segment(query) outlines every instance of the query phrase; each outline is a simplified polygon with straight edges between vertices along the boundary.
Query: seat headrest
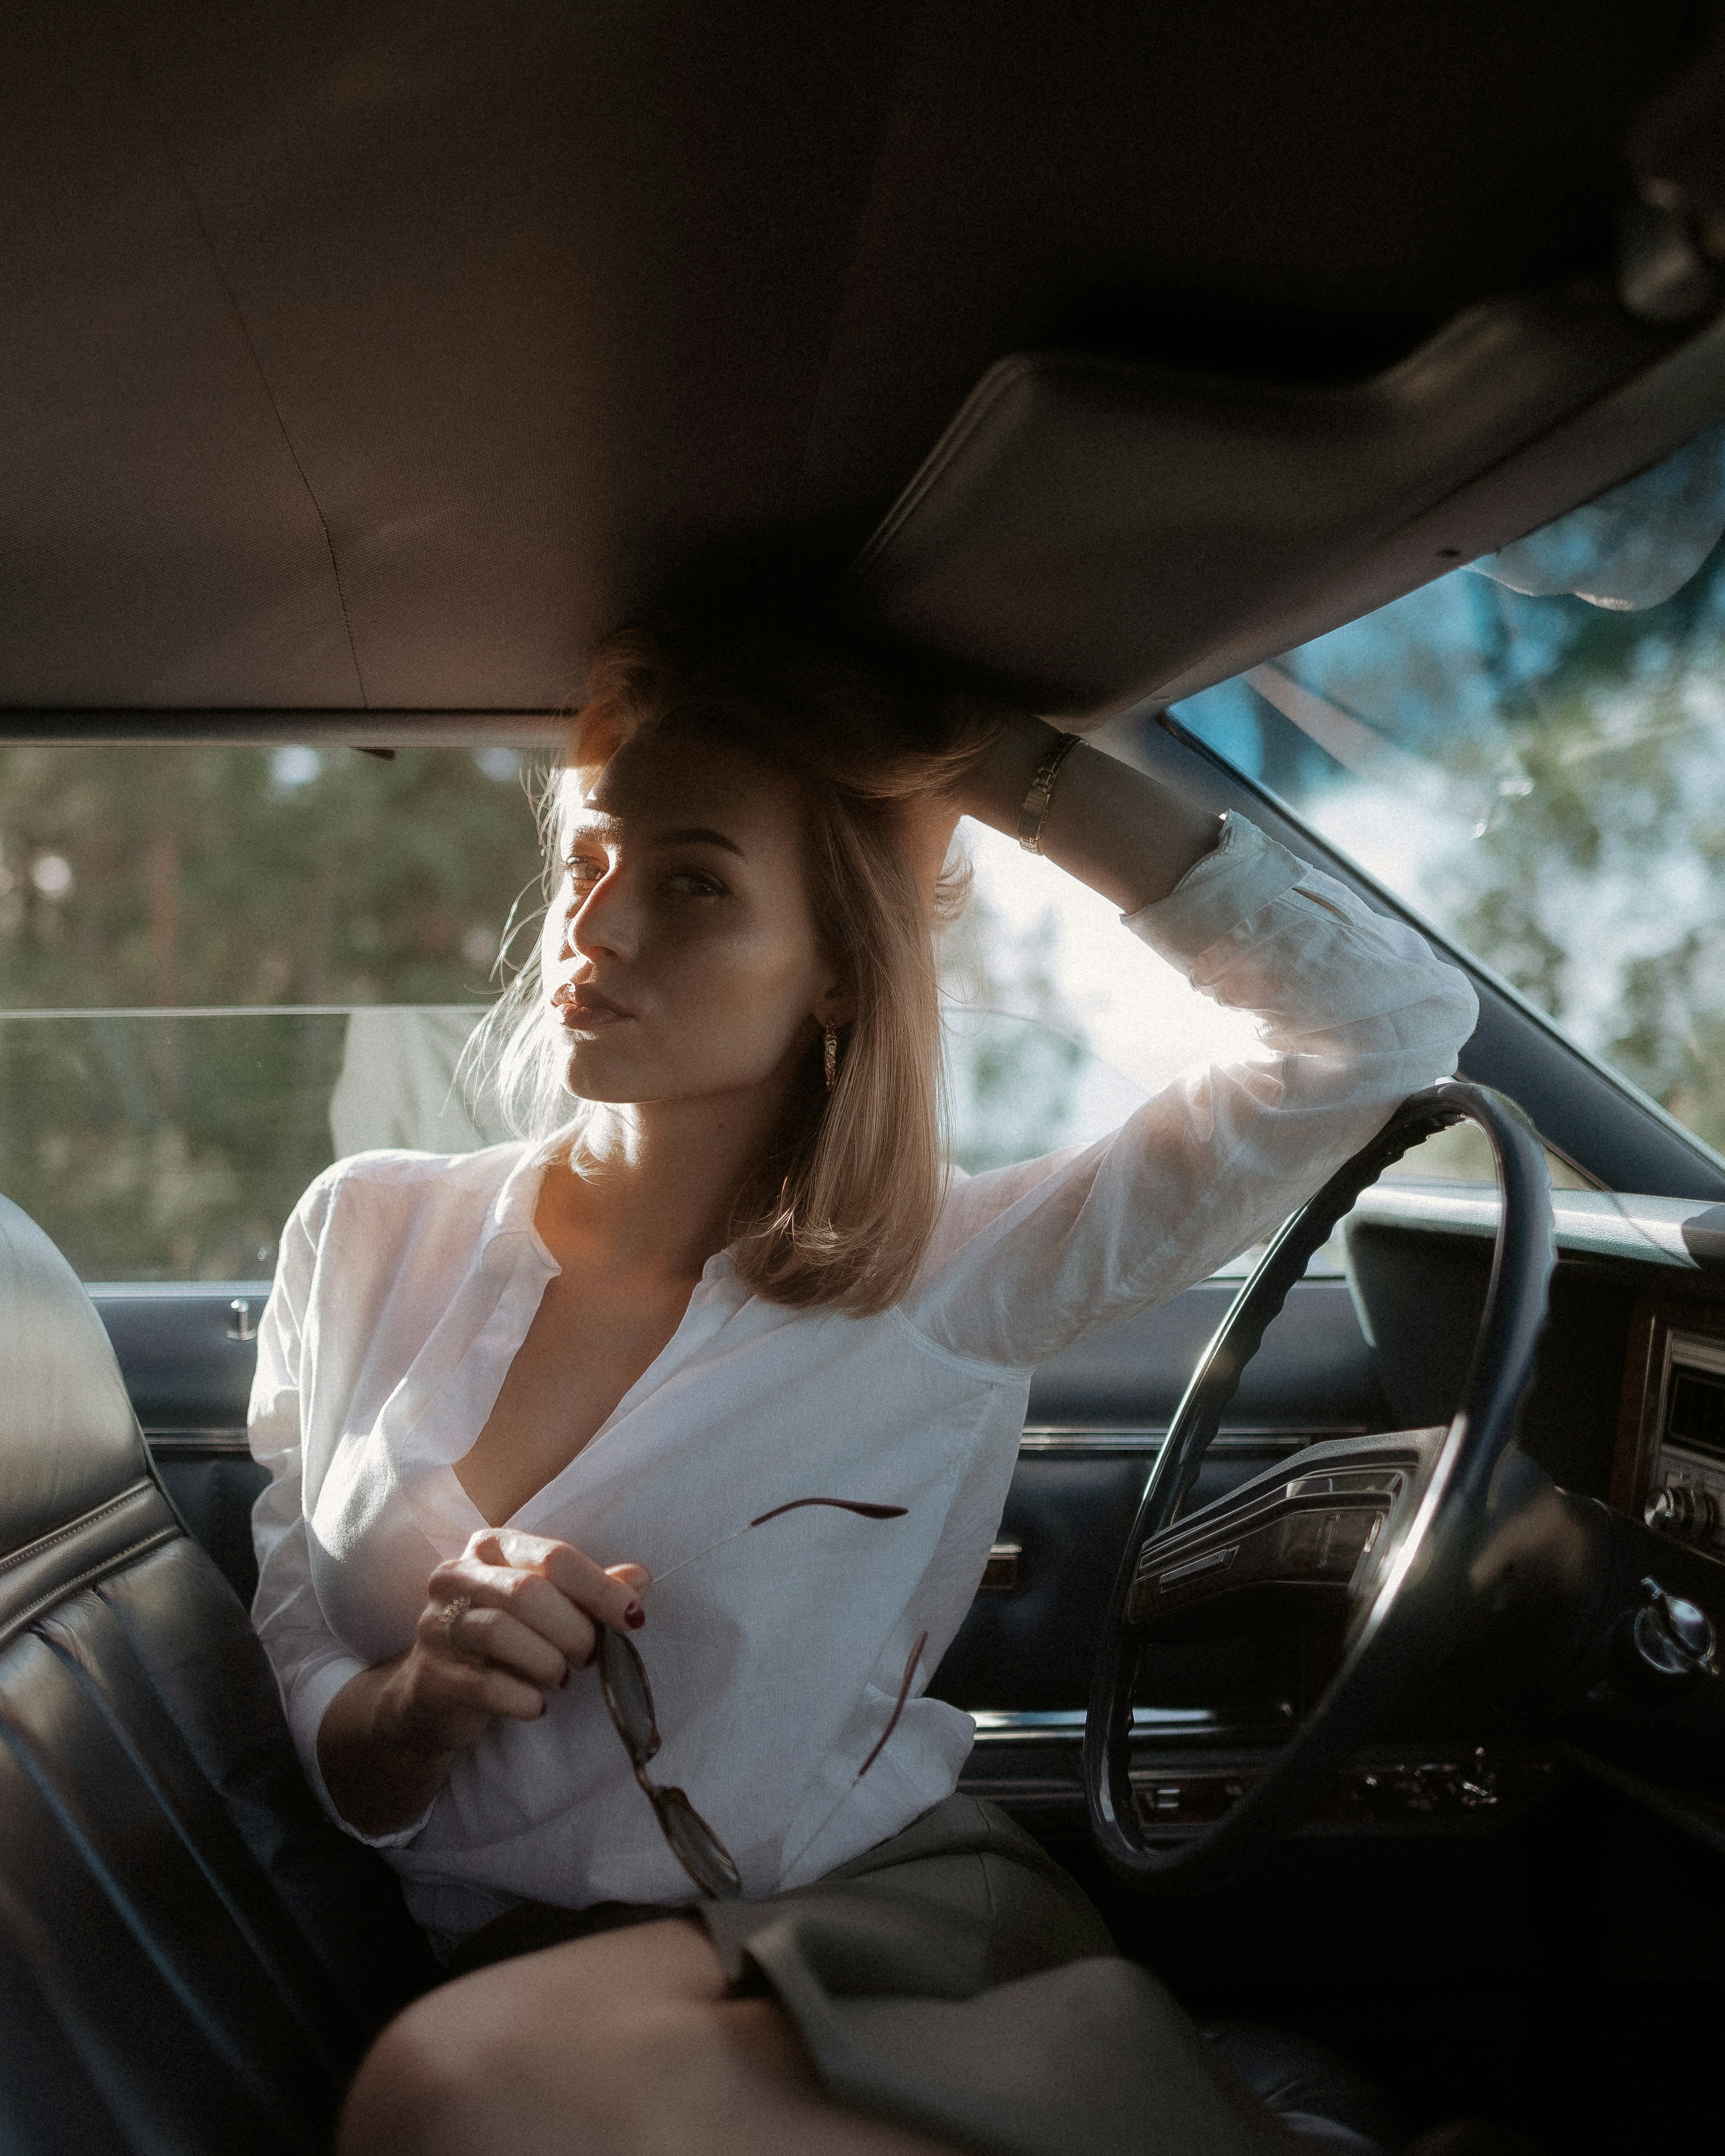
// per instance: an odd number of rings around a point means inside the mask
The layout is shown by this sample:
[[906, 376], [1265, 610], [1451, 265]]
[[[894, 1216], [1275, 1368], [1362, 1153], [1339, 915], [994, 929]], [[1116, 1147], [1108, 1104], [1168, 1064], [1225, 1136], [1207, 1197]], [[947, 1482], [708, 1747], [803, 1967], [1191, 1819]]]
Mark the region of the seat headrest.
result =
[[85, 1289], [48, 1236], [14, 1203], [0, 1197], [0, 1558], [40, 1539], [151, 1473], [147, 1454], [108, 1335]]

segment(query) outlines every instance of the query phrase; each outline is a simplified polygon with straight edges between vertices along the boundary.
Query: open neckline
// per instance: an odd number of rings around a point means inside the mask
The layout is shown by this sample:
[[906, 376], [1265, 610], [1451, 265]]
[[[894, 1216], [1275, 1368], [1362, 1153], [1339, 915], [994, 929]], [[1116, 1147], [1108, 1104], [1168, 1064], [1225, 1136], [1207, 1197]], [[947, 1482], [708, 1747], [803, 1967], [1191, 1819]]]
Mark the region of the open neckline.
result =
[[[578, 1469], [662, 1382], [673, 1360], [680, 1360], [692, 1323], [720, 1281], [735, 1274], [735, 1264], [727, 1248], [715, 1253], [706, 1260], [672, 1332], [642, 1372], [619, 1399], [606, 1418], [562, 1467], [531, 1493], [502, 1522], [489, 1522], [465, 1486], [458, 1471], [460, 1462], [470, 1454], [485, 1423], [482, 1420], [466, 1450], [446, 1465], [444, 1471], [459, 1507], [470, 1518], [470, 1530], [534, 1532], [533, 1521], [546, 1505], [561, 1500]], [[511, 1350], [499, 1383], [499, 1394], [542, 1303], [544, 1288], [562, 1270], [534, 1227], [531, 1236], [550, 1267], [521, 1337]]]

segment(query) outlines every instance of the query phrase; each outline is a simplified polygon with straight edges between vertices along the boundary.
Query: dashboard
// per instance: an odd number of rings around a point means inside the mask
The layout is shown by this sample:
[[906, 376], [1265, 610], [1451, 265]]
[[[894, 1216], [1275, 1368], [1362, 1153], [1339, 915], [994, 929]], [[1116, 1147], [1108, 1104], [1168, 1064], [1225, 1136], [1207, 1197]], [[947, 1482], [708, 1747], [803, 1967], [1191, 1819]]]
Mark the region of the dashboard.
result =
[[[1681, 1598], [1725, 1639], [1725, 1206], [1607, 1193], [1553, 1193], [1558, 1256], [1537, 1375], [1521, 1416], [1520, 1445], [1564, 1490], [1599, 1501], [1632, 1527], [1620, 1532], [1642, 1590]], [[1487, 1281], [1499, 1204], [1491, 1188], [1435, 1183], [1382, 1183], [1363, 1196], [1345, 1229], [1350, 1281], [1358, 1313], [1398, 1420], [1411, 1425], [1445, 1418], [1458, 1397]], [[1725, 1753], [1714, 1731], [1712, 1692], [1725, 1682], [1710, 1668], [1697, 1693], [1673, 1692], [1676, 1735], [1661, 1726], [1666, 1713], [1558, 1724], [1557, 1756], [1615, 1784], [1725, 1853]]]
[[[1725, 1209], [1597, 1193], [1554, 1193], [1558, 1255], [1537, 1374], [1520, 1418], [1520, 1445], [1561, 1487], [1632, 1521], [1635, 1565], [1703, 1609], [1725, 1636]], [[978, 1738], [965, 1783], [1050, 1831], [1080, 1825], [1077, 1750], [1093, 1644], [1117, 1552], [1185, 1377], [1234, 1291], [1219, 1281], [1132, 1321], [1040, 1372], [995, 1571], [934, 1687], [976, 1715]], [[1344, 1228], [1348, 1276], [1300, 1282], [1246, 1373], [1196, 1494], [1199, 1505], [1323, 1436], [1447, 1423], [1461, 1393], [1489, 1279], [1499, 1205], [1494, 1188], [1436, 1181], [1381, 1183], [1363, 1197]], [[1481, 1709], [1477, 1687], [1459, 1674], [1452, 1690], [1422, 1692], [1337, 1787], [1307, 1835], [1474, 1834], [1507, 1826], [1574, 1771], [1596, 1774], [1725, 1850], [1725, 1809], [1681, 1760], [1674, 1765], [1634, 1727], [1603, 1737]], [[1132, 1771], [1147, 1825], [1171, 1835], [1197, 1830], [1243, 1794], [1322, 1688], [1328, 1667], [1311, 1641], [1290, 1636], [1160, 1650], [1137, 1712]]]
[[[1706, 1554], [1725, 1589], [1725, 1207], [1599, 1192], [1553, 1193], [1558, 1258], [1538, 1375], [1522, 1415], [1522, 1445], [1567, 1488], [1601, 1499], [1689, 1553]], [[1446, 1417], [1460, 1389], [1486, 1285], [1499, 1207], [1490, 1187], [1433, 1183], [1382, 1183], [1363, 1196], [1344, 1229], [1355, 1305], [1393, 1408], [1411, 1424]]]

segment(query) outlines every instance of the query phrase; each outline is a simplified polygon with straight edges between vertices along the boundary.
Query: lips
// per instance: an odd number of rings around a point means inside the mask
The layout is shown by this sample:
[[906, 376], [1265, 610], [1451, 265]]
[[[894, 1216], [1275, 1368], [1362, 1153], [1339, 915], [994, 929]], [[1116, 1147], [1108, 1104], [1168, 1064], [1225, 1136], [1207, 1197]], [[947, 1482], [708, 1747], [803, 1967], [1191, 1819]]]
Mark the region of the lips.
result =
[[587, 983], [565, 983], [554, 991], [550, 1001], [558, 1012], [560, 1022], [567, 1029], [586, 1031], [599, 1029], [630, 1018], [634, 1015]]

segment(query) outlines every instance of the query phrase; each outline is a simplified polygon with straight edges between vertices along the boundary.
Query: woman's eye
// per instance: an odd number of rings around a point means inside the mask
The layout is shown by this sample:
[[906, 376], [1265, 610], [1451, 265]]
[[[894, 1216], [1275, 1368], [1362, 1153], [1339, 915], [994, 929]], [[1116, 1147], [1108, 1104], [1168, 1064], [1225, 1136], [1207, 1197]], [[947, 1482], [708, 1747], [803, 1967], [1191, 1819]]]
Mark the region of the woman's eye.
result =
[[[727, 887], [717, 878], [701, 868], [689, 867], [670, 870], [665, 877], [663, 889], [675, 896], [704, 898], [727, 896]], [[589, 891], [606, 877], [612, 865], [606, 858], [588, 852], [575, 852], [563, 856], [562, 867], [573, 889], [577, 893]]]

